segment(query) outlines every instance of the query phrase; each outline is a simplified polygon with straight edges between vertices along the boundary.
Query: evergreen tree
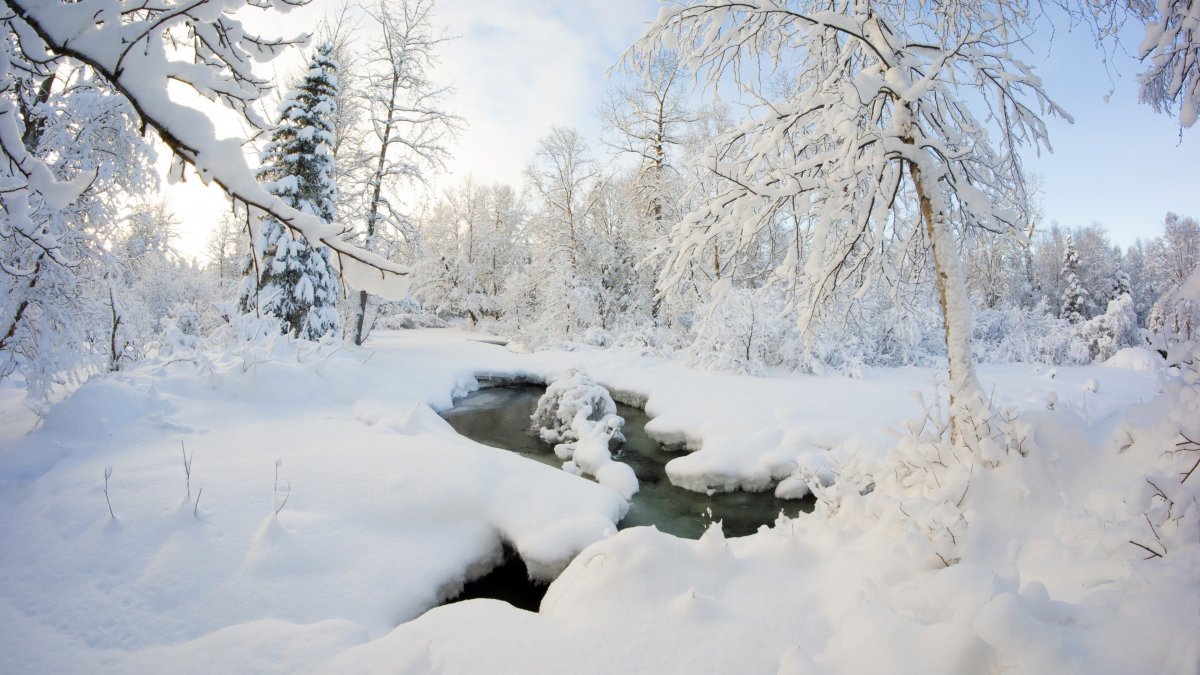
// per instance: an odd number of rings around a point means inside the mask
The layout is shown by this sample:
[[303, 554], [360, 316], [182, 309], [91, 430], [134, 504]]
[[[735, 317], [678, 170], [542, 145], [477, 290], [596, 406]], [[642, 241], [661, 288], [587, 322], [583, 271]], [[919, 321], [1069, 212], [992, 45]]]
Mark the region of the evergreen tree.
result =
[[1074, 325], [1086, 319], [1087, 293], [1082, 286], [1079, 280], [1079, 258], [1070, 231], [1066, 235], [1062, 269], [1063, 286], [1062, 305], [1060, 315]]
[[1115, 277], [1113, 291], [1110, 300], [1114, 300], [1119, 298], [1124, 295], [1128, 295], [1132, 297], [1132, 283], [1129, 274], [1123, 270], [1118, 270]]
[[[279, 122], [261, 156], [262, 164], [257, 176], [268, 190], [296, 209], [316, 216], [327, 222], [333, 222], [337, 195], [332, 148], [339, 68], [332, 56], [333, 46], [327, 43], [319, 46], [304, 77], [287, 95], [280, 107]], [[279, 318], [284, 332], [300, 338], [315, 340], [328, 335], [341, 336], [341, 323], [336, 304], [341, 291], [338, 276], [332, 267], [327, 249], [316, 250], [275, 219], [268, 217], [259, 223], [252, 260], [248, 263], [240, 301], [243, 311], [257, 311]]]

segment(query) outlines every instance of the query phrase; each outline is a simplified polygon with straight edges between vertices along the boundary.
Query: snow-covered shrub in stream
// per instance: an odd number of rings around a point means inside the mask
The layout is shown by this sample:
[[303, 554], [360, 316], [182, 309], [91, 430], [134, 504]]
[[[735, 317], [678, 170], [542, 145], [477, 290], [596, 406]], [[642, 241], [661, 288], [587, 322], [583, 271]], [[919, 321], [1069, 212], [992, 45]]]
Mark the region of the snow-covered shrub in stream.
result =
[[591, 427], [584, 422], [601, 422], [608, 415], [622, 421], [617, 424], [618, 431], [611, 437], [620, 442], [624, 440], [618, 429], [624, 421], [616, 414], [616, 406], [609, 392], [597, 383], [582, 369], [573, 368], [548, 386], [531, 418], [532, 427], [546, 443], [572, 442], [581, 438], [580, 431]]
[[613, 460], [609, 448], [611, 441], [624, 442], [624, 437], [620, 432], [625, 420], [616, 414], [616, 406], [609, 392], [590, 378], [582, 369], [574, 368], [550, 384], [531, 417], [532, 427], [546, 443], [557, 443], [555, 453], [566, 462], [563, 467], [568, 472], [593, 476], [601, 484], [614, 490], [628, 501], [639, 488], [638, 481], [632, 469], [627, 465]]

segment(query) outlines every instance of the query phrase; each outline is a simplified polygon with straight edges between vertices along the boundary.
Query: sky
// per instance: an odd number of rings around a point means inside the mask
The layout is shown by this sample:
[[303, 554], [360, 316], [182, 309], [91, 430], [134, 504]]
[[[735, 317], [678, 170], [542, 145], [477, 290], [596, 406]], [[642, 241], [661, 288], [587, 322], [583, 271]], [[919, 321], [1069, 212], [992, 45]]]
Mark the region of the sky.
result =
[[[455, 89], [445, 102], [446, 109], [464, 118], [468, 126], [452, 149], [455, 157], [436, 184], [447, 186], [471, 176], [475, 181], [518, 183], [540, 140], [554, 126], [574, 126], [585, 133], [598, 157], [606, 158], [597, 111], [609, 81], [607, 73], [658, 12], [658, 0], [489, 0], [438, 0], [434, 10], [441, 29], [457, 38], [442, 44], [435, 79]], [[1057, 31], [1052, 40], [1038, 39], [1037, 51], [1020, 55], [1038, 70], [1050, 95], [1074, 117], [1074, 124], [1054, 119], [1048, 123], [1054, 154], [1027, 155], [1027, 167], [1040, 179], [1044, 222], [1076, 226], [1099, 223], [1107, 229], [1113, 242], [1122, 246], [1158, 235], [1166, 211], [1200, 217], [1200, 127], [1181, 133], [1175, 120], [1138, 103], [1135, 78], [1140, 66], [1127, 54], [1115, 53], [1108, 69], [1086, 31]], [[188, 256], [202, 256], [204, 243], [228, 206], [217, 189], [204, 190], [192, 179], [185, 187], [172, 187], [170, 198], [181, 223], [177, 245]], [[310, 5], [271, 22], [267, 35], [290, 35], [309, 30], [338, 4], [333, 0], [314, 0]], [[287, 74], [302, 58], [298, 55], [275, 63], [276, 72]], [[1135, 48], [1142, 30], [1132, 27], [1122, 37], [1129, 50]]]

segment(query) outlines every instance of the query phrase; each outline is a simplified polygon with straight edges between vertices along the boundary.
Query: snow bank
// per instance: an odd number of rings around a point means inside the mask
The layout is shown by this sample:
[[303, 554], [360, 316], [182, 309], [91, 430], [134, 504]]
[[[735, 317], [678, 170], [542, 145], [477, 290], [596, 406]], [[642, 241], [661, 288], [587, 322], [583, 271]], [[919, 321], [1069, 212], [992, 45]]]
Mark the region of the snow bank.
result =
[[1165, 366], [1165, 361], [1157, 352], [1141, 347], [1129, 347], [1119, 350], [1103, 364], [1107, 366], [1142, 371], [1155, 371]]
[[[697, 542], [675, 539], [648, 528], [629, 529], [585, 549], [552, 585], [536, 615], [488, 601], [472, 601], [439, 608], [369, 644], [350, 648], [319, 668], [339, 672], [514, 672], [1047, 673], [1193, 673], [1200, 662], [1196, 617], [1200, 616], [1200, 547], [1193, 530], [1170, 525], [1170, 514], [1192, 518], [1183, 496], [1169, 492], [1180, 511], [1170, 511], [1146, 480], [1179, 482], [1173, 453], [1163, 451], [1176, 428], [1190, 432], [1200, 418], [1196, 393], [1169, 395], [1128, 411], [1139, 422], [1093, 425], [1068, 404], [1053, 411], [1025, 410], [1011, 428], [1023, 436], [1020, 448], [989, 464], [936, 442], [937, 432], [918, 424], [884, 457], [838, 448], [829, 464], [808, 463], [805, 470], [815, 476], [832, 467], [843, 472], [840, 481], [818, 489], [819, 510], [742, 538], [726, 540], [716, 525]], [[1055, 380], [1076, 380], [1080, 374], [1064, 369]], [[1164, 554], [1147, 556], [1138, 541]], [[942, 422], [935, 410], [927, 423]]]
[[[1161, 373], [1100, 366], [1058, 369], [1054, 378], [1029, 366], [982, 367], [979, 374], [997, 406], [1019, 410], [1028, 452], [1006, 454], [992, 467], [965, 457], [940, 493], [930, 477], [939, 446], [922, 441], [904, 451], [886, 431], [914, 413], [910, 390], [933, 392], [926, 369], [866, 370], [861, 378], [755, 378], [696, 372], [662, 361], [601, 352], [518, 354], [442, 331], [379, 334], [371, 350], [286, 347], [209, 354], [202, 359], [147, 364], [129, 373], [96, 379], [54, 408], [36, 432], [0, 444], [0, 672], [432, 672], [966, 672], [1193, 673], [1200, 662], [1200, 544], [1195, 539], [1179, 473], [1189, 452], [1164, 453], [1180, 428], [1197, 437], [1195, 400], [1157, 398]], [[485, 372], [549, 381], [581, 365], [607, 386], [644, 396], [658, 433], [686, 439], [695, 450], [673, 461], [672, 478], [697, 487], [760, 485], [812, 489], [823, 498], [817, 512], [727, 541], [716, 528], [694, 543], [640, 527], [609, 536], [627, 504], [605, 487], [457, 437], [434, 412], [478, 386], [473, 374]], [[557, 576], [537, 615], [495, 601], [467, 601], [425, 611], [494, 561], [504, 541], [512, 544], [540, 579]], [[1195, 391], [1167, 372], [1164, 392]], [[189, 497], [179, 441], [192, 457]], [[108, 517], [104, 467], [114, 467], [108, 487], [116, 519]]]
[[[0, 651], [0, 672], [134, 670], [153, 662], [162, 670], [179, 657], [200, 655], [196, 670], [257, 670], [259, 646], [305, 643], [319, 622], [337, 621], [330, 634], [267, 667], [288, 672], [313, 661], [313, 651], [336, 650], [379, 636], [428, 609], [497, 562], [504, 541], [514, 546], [536, 578], [551, 580], [587, 545], [612, 533], [628, 505], [609, 489], [460, 437], [425, 404], [469, 386], [454, 371], [408, 368], [409, 354], [350, 350], [320, 351], [308, 346], [251, 363], [234, 354], [210, 354], [203, 369], [186, 362], [150, 363], [128, 373], [95, 379], [49, 411], [40, 430], [0, 446], [0, 620], [5, 648]], [[106, 507], [104, 469], [113, 468], [107, 487], [115, 520]], [[191, 458], [190, 482], [185, 475], [181, 444]]]

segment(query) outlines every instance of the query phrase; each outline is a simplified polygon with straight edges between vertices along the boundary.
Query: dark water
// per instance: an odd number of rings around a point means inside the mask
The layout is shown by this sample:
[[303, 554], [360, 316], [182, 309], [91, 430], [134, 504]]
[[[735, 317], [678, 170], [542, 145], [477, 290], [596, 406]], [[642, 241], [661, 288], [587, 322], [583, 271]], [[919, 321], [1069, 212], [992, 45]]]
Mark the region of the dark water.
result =
[[[725, 536], [743, 536], [753, 533], [762, 525], [771, 525], [781, 512], [793, 517], [801, 511], [812, 511], [812, 498], [798, 501], [776, 499], [772, 492], [735, 492], [706, 495], [670, 485], [664, 465], [680, 453], [667, 451], [645, 433], [644, 426], [650, 419], [642, 410], [618, 404], [616, 412], [626, 420], [623, 430], [627, 442], [613, 450], [614, 458], [631, 466], [640, 482], [640, 490], [633, 498], [628, 514], [619, 524], [620, 529], [652, 524], [661, 531], [685, 538], [697, 539], [713, 521], [721, 520]], [[442, 415], [459, 433], [483, 444], [506, 449], [559, 469], [563, 462], [554, 455], [552, 446], [543, 442], [529, 431], [529, 418], [545, 388], [534, 386], [506, 386], [481, 390], [461, 400]]]
[[501, 563], [487, 574], [465, 584], [462, 592], [447, 602], [459, 602], [471, 599], [486, 598], [504, 601], [518, 608], [536, 613], [548, 589], [548, 585], [536, 582], [530, 579], [526, 565], [518, 554], [510, 547], [505, 544], [503, 559]]

